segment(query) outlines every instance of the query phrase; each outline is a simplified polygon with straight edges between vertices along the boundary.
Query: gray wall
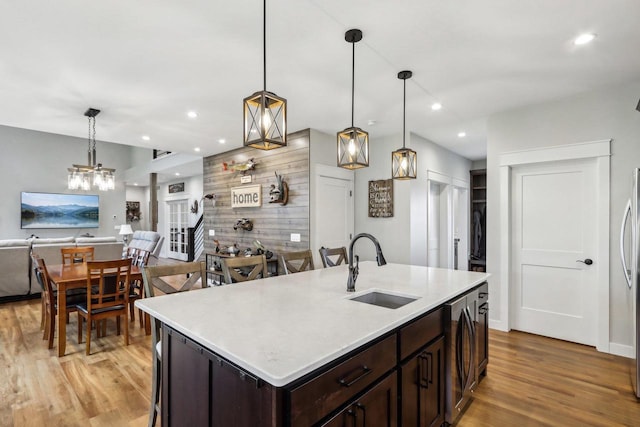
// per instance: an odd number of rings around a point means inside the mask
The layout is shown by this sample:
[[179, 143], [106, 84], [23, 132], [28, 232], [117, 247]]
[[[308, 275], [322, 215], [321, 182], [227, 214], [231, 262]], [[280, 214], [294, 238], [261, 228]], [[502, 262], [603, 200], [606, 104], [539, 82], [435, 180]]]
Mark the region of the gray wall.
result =
[[[387, 262], [406, 264], [426, 265], [427, 231], [427, 203], [428, 199], [427, 170], [435, 171], [468, 182], [471, 161], [415, 134], [410, 134], [406, 145], [417, 152], [418, 160], [418, 171], [416, 180], [394, 182], [394, 216], [390, 218], [368, 218], [368, 180], [391, 179], [391, 152], [402, 147], [402, 136], [398, 135], [370, 140], [370, 167], [357, 170], [355, 182], [355, 223], [356, 233], [366, 232], [374, 235], [380, 242]], [[358, 253], [362, 259], [375, 260], [375, 252], [372, 245], [358, 242]]]
[[67, 188], [67, 168], [74, 164], [87, 164], [87, 140], [85, 139], [4, 126], [0, 126], [0, 147], [2, 154], [0, 158], [0, 180], [4, 183], [0, 188], [0, 239], [25, 238], [33, 233], [41, 237], [53, 237], [76, 236], [87, 232], [97, 236], [118, 236], [114, 226], [126, 223], [125, 212], [125, 188], [123, 182], [118, 179], [120, 173], [132, 166], [131, 159], [132, 148], [128, 146], [98, 141], [96, 145], [98, 161], [109, 167], [116, 169], [116, 187], [115, 191], [101, 192], [92, 189], [88, 194], [100, 194], [100, 227], [89, 229], [31, 229], [21, 230], [20, 225], [20, 191], [63, 193], [71, 193]]
[[[498, 308], [500, 297], [500, 271], [508, 266], [500, 265], [499, 231], [500, 227], [499, 170], [499, 155], [505, 152], [607, 139], [612, 139], [611, 173], [610, 236], [610, 340], [612, 344], [631, 345], [631, 316], [625, 304], [626, 292], [617, 252], [618, 245], [619, 225], [625, 204], [630, 195], [632, 169], [640, 166], [640, 113], [635, 110], [640, 94], [640, 81], [604, 89], [557, 101], [500, 113], [490, 118], [488, 126], [488, 149], [487, 168], [488, 178], [487, 263], [488, 272], [493, 273], [490, 283], [492, 303]], [[499, 313], [497, 309], [491, 311], [492, 319], [498, 320]]]

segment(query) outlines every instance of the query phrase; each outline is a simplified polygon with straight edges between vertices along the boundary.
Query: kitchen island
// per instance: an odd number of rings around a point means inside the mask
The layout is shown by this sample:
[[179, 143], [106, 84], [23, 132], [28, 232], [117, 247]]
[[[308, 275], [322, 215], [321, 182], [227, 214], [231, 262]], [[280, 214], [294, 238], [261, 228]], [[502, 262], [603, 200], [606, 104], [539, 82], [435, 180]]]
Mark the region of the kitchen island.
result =
[[[417, 356], [417, 365], [436, 373], [437, 416], [444, 421], [445, 317], [444, 304], [486, 282], [489, 274], [394, 264], [379, 267], [373, 262], [362, 262], [355, 293], [346, 293], [347, 266], [336, 267], [136, 301], [137, 306], [163, 323], [162, 425], [208, 425], [260, 425], [279, 426], [316, 424], [338, 425], [343, 416], [368, 420], [364, 425], [397, 425], [397, 416], [405, 418], [408, 408], [397, 408], [398, 395], [402, 395], [402, 366]], [[416, 300], [394, 309], [351, 300], [372, 290]], [[378, 400], [367, 408], [360, 402], [368, 397]], [[436, 353], [424, 353], [429, 345], [435, 345]]]

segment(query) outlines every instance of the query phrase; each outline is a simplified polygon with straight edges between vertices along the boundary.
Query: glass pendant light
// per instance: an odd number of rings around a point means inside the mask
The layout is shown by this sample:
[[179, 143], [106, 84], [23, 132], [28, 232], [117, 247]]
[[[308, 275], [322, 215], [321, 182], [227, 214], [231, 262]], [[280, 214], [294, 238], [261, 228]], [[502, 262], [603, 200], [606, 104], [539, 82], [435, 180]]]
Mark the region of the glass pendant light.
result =
[[103, 167], [101, 163], [97, 163], [95, 131], [95, 118], [101, 111], [90, 107], [84, 114], [88, 119], [89, 124], [88, 139], [88, 165], [81, 165], [73, 164], [72, 168], [68, 168], [68, 190], [82, 190], [86, 191], [90, 190], [92, 185], [96, 187], [101, 191], [111, 190], [115, 189], [115, 169]]
[[393, 179], [405, 180], [416, 178], [417, 164], [417, 153], [414, 151], [405, 147], [405, 138], [406, 132], [405, 128], [406, 120], [406, 80], [412, 77], [412, 71], [402, 71], [397, 74], [399, 79], [403, 80], [404, 91], [403, 100], [403, 147], [392, 152], [392, 175]]
[[244, 130], [243, 137], [244, 145], [263, 150], [269, 150], [287, 146], [286, 125], [287, 103], [286, 99], [279, 97], [275, 94], [266, 90], [266, 0], [263, 0], [263, 91], [258, 91], [243, 100]]
[[354, 96], [355, 74], [355, 44], [361, 40], [363, 36], [361, 30], [357, 29], [350, 29], [345, 34], [345, 40], [352, 44], [352, 73], [351, 114], [351, 127], [347, 128], [342, 131], [337, 133], [337, 165], [342, 168], [351, 169], [351, 170], [369, 166], [369, 137], [368, 133], [360, 128], [354, 126]]

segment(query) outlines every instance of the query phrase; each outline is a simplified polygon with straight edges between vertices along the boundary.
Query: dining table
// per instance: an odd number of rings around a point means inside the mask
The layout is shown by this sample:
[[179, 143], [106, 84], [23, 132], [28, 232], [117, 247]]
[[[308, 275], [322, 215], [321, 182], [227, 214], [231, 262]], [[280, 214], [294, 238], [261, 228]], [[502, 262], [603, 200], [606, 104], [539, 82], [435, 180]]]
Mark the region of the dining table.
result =
[[[57, 326], [58, 348], [58, 357], [64, 356], [66, 348], [66, 321], [67, 315], [66, 294], [68, 290], [85, 288], [87, 285], [87, 263], [74, 263], [72, 264], [59, 264], [47, 266], [50, 279], [57, 288]], [[142, 280], [142, 270], [140, 266], [132, 265], [130, 273], [130, 281], [138, 280]]]

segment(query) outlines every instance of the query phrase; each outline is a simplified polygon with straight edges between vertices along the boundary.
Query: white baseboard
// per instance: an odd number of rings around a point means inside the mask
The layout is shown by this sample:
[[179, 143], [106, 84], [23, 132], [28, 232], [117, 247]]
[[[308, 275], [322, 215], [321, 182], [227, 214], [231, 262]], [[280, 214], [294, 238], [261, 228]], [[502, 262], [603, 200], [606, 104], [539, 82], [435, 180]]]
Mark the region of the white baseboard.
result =
[[508, 332], [508, 330], [505, 325], [501, 320], [497, 320], [489, 319], [489, 328], [499, 330], [504, 332]]
[[625, 357], [632, 358], [634, 357], [633, 347], [629, 345], [624, 345], [616, 343], [610, 343], [609, 346], [609, 350], [610, 354], [612, 354]]

